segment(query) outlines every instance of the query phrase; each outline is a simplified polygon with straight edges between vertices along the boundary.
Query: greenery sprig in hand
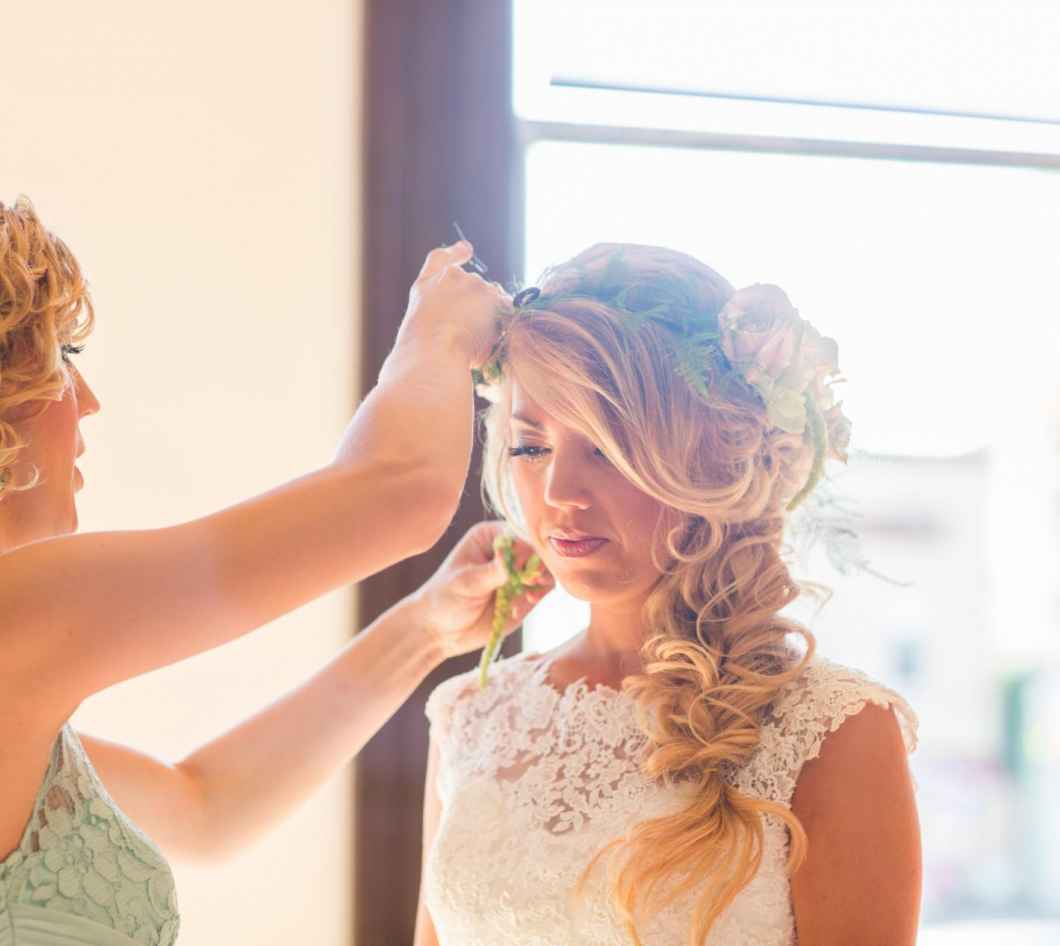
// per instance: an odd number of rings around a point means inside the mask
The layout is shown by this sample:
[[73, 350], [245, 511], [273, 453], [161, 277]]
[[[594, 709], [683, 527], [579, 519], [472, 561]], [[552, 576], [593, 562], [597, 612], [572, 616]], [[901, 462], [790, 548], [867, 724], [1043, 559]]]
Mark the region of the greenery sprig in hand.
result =
[[491, 635], [481, 656], [479, 681], [481, 689], [487, 685], [489, 667], [494, 658], [507, 626], [511, 619], [513, 603], [539, 580], [541, 573], [541, 561], [536, 553], [531, 555], [522, 568], [517, 565], [513, 544], [514, 538], [510, 533], [502, 532], [495, 537], [493, 544], [494, 554], [503, 561], [507, 575], [507, 581], [495, 591]]
[[[538, 563], [538, 575], [532, 580], [526, 573], [534, 557], [533, 550], [528, 544], [507, 534], [506, 525], [500, 521], [487, 521], [474, 525], [454, 548], [435, 574], [401, 605], [410, 610], [405, 619], [410, 626], [423, 628], [442, 658], [454, 656], [487, 646], [492, 657], [500, 640], [518, 627], [533, 608], [554, 586], [554, 578]], [[519, 588], [505, 592], [507, 615], [502, 619], [497, 610], [497, 590], [508, 586], [510, 580], [509, 561], [512, 569], [524, 573]], [[496, 550], [502, 535], [511, 557]]]

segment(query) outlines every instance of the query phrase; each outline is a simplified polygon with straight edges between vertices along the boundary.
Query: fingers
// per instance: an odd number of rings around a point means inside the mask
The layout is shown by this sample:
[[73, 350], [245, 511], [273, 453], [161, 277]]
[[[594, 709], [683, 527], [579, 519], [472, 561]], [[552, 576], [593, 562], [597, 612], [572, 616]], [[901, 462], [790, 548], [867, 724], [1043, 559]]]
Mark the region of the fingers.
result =
[[503, 285], [493, 280], [487, 284], [494, 292], [505, 309], [510, 310], [512, 306], [512, 295], [507, 291]]
[[[473, 566], [486, 566], [486, 573], [494, 583], [485, 590], [492, 590], [504, 583], [508, 575], [501, 556], [495, 554], [493, 546], [497, 536], [510, 530], [503, 520], [490, 520], [473, 525], [458, 546], [456, 557], [461, 564]], [[513, 547], [516, 566], [520, 570], [525, 568], [531, 556], [535, 554], [534, 548], [522, 539], [514, 538]], [[542, 562], [539, 568], [538, 577], [529, 587], [543, 589], [542, 594], [553, 589], [556, 581]]]
[[450, 266], [459, 266], [469, 261], [474, 255], [473, 247], [466, 241], [461, 240], [454, 244], [433, 249], [428, 253], [420, 272], [418, 278], [423, 279], [431, 278]]
[[521, 625], [551, 589], [551, 588], [534, 591], [529, 591], [520, 596], [513, 601], [511, 613], [509, 620], [505, 627], [506, 635]]
[[532, 546], [527, 543], [517, 539], [513, 545], [515, 567], [521, 571], [526, 570], [532, 557], [537, 556], [537, 577], [531, 584], [538, 585], [553, 580], [540, 556]]
[[465, 566], [456, 576], [456, 586], [461, 594], [471, 597], [488, 596], [507, 582], [507, 571], [502, 560], [498, 557], [493, 560], [480, 564], [473, 564]]
[[461, 551], [460, 560], [471, 563], [484, 564], [493, 561], [495, 557], [493, 547], [494, 539], [506, 529], [505, 522], [498, 520], [479, 522], [471, 527], [459, 545]]
[[554, 581], [546, 587], [537, 587], [533, 590], [527, 591], [521, 598], [520, 604], [524, 602], [528, 611], [533, 609], [543, 598], [553, 590], [555, 586]]
[[[466, 563], [454, 574], [453, 581], [460, 594], [472, 597], [489, 596], [508, 581], [508, 571], [501, 556], [495, 556], [485, 561]], [[542, 568], [537, 580], [530, 584], [524, 586], [524, 591], [515, 599], [515, 603], [528, 601], [531, 607], [538, 602], [555, 587], [555, 581], [552, 575]]]
[[[508, 568], [501, 556], [496, 556], [492, 559], [479, 564], [466, 565], [461, 575], [465, 591], [475, 594], [488, 594], [495, 591], [508, 580]], [[518, 599], [528, 598], [536, 603], [555, 588], [555, 580], [543, 567], [534, 582], [523, 585], [524, 592]]]

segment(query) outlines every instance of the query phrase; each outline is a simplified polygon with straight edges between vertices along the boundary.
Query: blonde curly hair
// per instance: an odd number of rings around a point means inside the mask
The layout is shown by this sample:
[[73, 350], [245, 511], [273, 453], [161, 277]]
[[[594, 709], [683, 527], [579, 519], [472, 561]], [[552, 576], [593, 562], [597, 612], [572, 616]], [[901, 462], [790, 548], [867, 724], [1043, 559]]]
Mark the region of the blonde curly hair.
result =
[[13, 423], [17, 415], [20, 420], [46, 409], [49, 402], [60, 400], [70, 381], [63, 364], [65, 355], [76, 348], [91, 332], [95, 316], [87, 285], [73, 254], [61, 240], [44, 228], [28, 198], [20, 196], [12, 207], [0, 203], [0, 501], [12, 492], [30, 489], [38, 482], [35, 475], [27, 483], [16, 484], [11, 472], [20, 451], [26, 446]]
[[[777, 613], [808, 588], [795, 583], [781, 555], [786, 503], [799, 491], [813, 462], [813, 447], [801, 436], [770, 426], [763, 405], [723, 369], [709, 378], [709, 405], [675, 372], [673, 341], [663, 324], [636, 320], [637, 309], [671, 312], [673, 323], [695, 328], [713, 323], [734, 290], [720, 275], [690, 256], [658, 247], [599, 244], [546, 273], [533, 307], [515, 309], [499, 354], [528, 394], [559, 422], [584, 432], [630, 482], [663, 505], [654, 551], [659, 576], [644, 605], [643, 673], [625, 679], [624, 688], [636, 701], [638, 722], [650, 742], [643, 773], [662, 783], [691, 785], [693, 801], [679, 813], [644, 821], [595, 856], [581, 882], [606, 858], [613, 900], [636, 944], [638, 920], [703, 885], [690, 922], [689, 943], [703, 944], [717, 918], [758, 870], [764, 846], [763, 815], [777, 818], [790, 830], [789, 874], [805, 860], [808, 844], [804, 829], [789, 808], [737, 792], [727, 777], [747, 762], [758, 745], [761, 721], [780, 690], [799, 675], [816, 649], [811, 631]], [[527, 538], [512, 481], [508, 455], [511, 385], [505, 380], [497, 403], [484, 410], [485, 456], [482, 485], [487, 502]], [[787, 639], [793, 633], [806, 640], [802, 657]]]

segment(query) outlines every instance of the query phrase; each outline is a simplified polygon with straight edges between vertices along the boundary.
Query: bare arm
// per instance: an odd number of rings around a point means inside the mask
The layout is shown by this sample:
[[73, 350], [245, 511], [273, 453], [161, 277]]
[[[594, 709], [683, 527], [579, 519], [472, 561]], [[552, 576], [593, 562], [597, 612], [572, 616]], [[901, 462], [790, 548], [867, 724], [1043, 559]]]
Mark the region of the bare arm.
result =
[[423, 820], [423, 849], [421, 868], [421, 880], [414, 940], [414, 946], [439, 946], [439, 942], [433, 922], [425, 901], [424, 881], [428, 859], [441, 816], [441, 805], [436, 786], [439, 761], [439, 754], [436, 742], [432, 735], [425, 784]]
[[[173, 766], [113, 744], [85, 736], [85, 746], [112, 796], [171, 856], [200, 862], [222, 859], [257, 839], [308, 799], [328, 779], [351, 760], [431, 670], [445, 657], [480, 647], [491, 633], [493, 592], [507, 577], [503, 566], [489, 557], [500, 523], [483, 523], [472, 528], [428, 583], [389, 610], [305, 682], [252, 717], [210, 741]], [[551, 580], [516, 600], [506, 631], [512, 631], [551, 586]], [[530, 551], [520, 543], [519, 556]]]
[[200, 785], [193, 776], [178, 765], [162, 760], [140, 751], [105, 739], [79, 732], [78, 736], [93, 766], [113, 799], [138, 827], [143, 831], [172, 859], [187, 862], [201, 861], [196, 834], [190, 828], [200, 823], [205, 806]]
[[[85, 696], [120, 681], [226, 643], [333, 589], [359, 580], [432, 545], [447, 527], [467, 474], [472, 440], [473, 412], [467, 345], [439, 331], [437, 312], [430, 323], [408, 317], [377, 385], [351, 420], [332, 464], [258, 497], [202, 519], [168, 529], [76, 535], [30, 544], [0, 557], [0, 645], [6, 657], [0, 672], [0, 691], [17, 696], [31, 686], [30, 698], [49, 716], [61, 721]], [[499, 300], [496, 291], [458, 269], [459, 255], [445, 261], [435, 254], [435, 276], [428, 266], [415, 287], [409, 315], [428, 309], [478, 308], [492, 319]]]
[[810, 846], [807, 860], [792, 878], [791, 889], [799, 941], [810, 946], [913, 946], [916, 940], [921, 894], [921, 858], [919, 824], [905, 750], [894, 712], [871, 704], [826, 738], [820, 756], [803, 766], [791, 807], [807, 831]]
[[370, 461], [327, 467], [262, 496], [206, 518], [168, 529], [79, 535], [33, 544], [8, 554], [0, 563], [0, 608], [5, 666], [15, 679], [32, 680], [38, 697], [46, 695], [68, 711], [85, 697], [112, 684], [208, 650], [240, 636], [335, 588], [357, 581], [431, 545], [439, 537], [456, 502], [451, 484], [431, 481], [429, 466], [399, 466]]
[[308, 680], [255, 715], [171, 765], [119, 745], [85, 735], [82, 740], [105, 785], [121, 806], [170, 856], [180, 860], [209, 863], [225, 859], [262, 836], [306, 800], [357, 753], [442, 658], [435, 643], [429, 639], [414, 608], [404, 603], [390, 610]]

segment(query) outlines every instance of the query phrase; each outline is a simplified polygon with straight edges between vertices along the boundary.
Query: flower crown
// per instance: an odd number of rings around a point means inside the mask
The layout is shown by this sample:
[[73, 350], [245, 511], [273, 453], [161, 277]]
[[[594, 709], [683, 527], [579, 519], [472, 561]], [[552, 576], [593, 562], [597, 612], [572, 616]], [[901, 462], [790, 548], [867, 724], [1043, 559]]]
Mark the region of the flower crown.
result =
[[663, 326], [672, 344], [676, 371], [707, 404], [712, 403], [718, 383], [733, 382], [763, 404], [769, 421], [775, 428], [807, 438], [814, 446], [814, 459], [807, 481], [786, 506], [789, 513], [802, 503], [820, 482], [827, 457], [846, 463], [852, 425], [834, 396], [832, 385], [844, 379], [838, 377], [838, 346], [834, 339], [823, 337], [810, 323], [800, 317], [783, 290], [774, 285], [756, 284], [734, 292], [717, 316], [705, 318], [690, 299], [654, 284], [626, 285], [611, 292], [587, 291], [544, 293], [534, 286], [515, 294], [512, 313], [485, 365], [472, 373], [479, 394], [490, 401], [498, 400], [496, 384], [501, 378], [507, 334], [512, 320], [522, 312], [549, 308], [560, 300], [590, 297], [621, 313], [636, 331], [649, 323]]

